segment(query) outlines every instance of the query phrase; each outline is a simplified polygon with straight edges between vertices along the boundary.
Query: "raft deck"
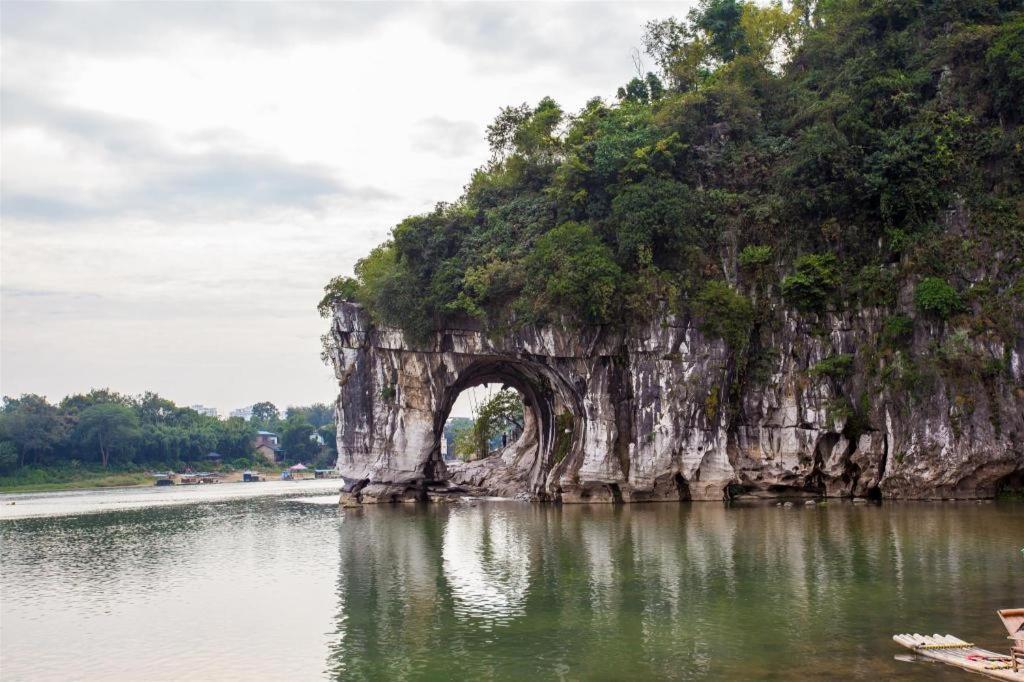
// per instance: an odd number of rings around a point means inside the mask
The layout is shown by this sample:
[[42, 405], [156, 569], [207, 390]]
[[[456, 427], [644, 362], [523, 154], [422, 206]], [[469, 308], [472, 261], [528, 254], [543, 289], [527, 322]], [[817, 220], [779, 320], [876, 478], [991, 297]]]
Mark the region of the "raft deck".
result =
[[1024, 682], [1024, 666], [1017, 672], [1013, 671], [1009, 655], [1000, 654], [976, 647], [972, 644], [950, 635], [938, 635], [926, 636], [918, 634], [900, 634], [893, 637], [894, 641], [920, 655], [972, 672], [978, 673], [995, 679]]

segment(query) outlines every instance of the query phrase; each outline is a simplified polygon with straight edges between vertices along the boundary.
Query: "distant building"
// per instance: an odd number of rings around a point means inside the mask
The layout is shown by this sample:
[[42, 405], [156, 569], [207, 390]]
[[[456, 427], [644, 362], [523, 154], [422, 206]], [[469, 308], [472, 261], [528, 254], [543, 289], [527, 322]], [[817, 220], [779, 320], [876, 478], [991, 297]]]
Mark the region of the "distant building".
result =
[[208, 407], [200, 404], [190, 405], [191, 409], [197, 412], [202, 415], [216, 418], [219, 416], [217, 408], [213, 407]]
[[241, 417], [247, 421], [251, 420], [252, 416], [252, 405], [246, 407], [233, 410], [229, 413], [231, 417]]
[[253, 418], [253, 407], [249, 406], [248, 408], [240, 408], [237, 410], [231, 410], [230, 415], [232, 417], [240, 417], [248, 422], [249, 420]]
[[254, 449], [257, 454], [269, 463], [273, 464], [283, 459], [283, 451], [280, 445], [278, 435], [268, 431], [258, 431], [253, 444]]

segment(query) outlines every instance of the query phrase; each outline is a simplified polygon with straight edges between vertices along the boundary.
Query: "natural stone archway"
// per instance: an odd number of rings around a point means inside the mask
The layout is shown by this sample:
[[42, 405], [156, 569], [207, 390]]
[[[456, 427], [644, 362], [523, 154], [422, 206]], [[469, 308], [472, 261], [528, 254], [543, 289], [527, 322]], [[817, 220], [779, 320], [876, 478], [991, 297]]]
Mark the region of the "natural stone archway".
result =
[[[446, 329], [427, 344], [411, 344], [399, 330], [373, 327], [363, 308], [345, 302], [335, 312], [328, 351], [335, 366], [341, 390], [337, 404], [339, 469], [346, 481], [347, 494], [364, 502], [415, 500], [449, 480], [493, 492], [567, 502], [690, 499], [687, 475], [703, 477], [703, 497], [720, 500], [733, 471], [722, 476], [718, 463], [725, 451], [710, 452], [702, 445], [699, 458], [687, 472], [669, 452], [664, 471], [645, 452], [669, 443], [652, 437], [638, 447], [631, 441], [640, 428], [653, 431], [652, 413], [635, 410], [629, 357], [623, 350], [622, 338], [596, 329], [577, 331], [529, 328], [495, 340], [474, 329]], [[497, 460], [452, 472], [440, 456], [440, 439], [446, 417], [461, 390], [487, 383], [501, 383], [516, 389], [523, 396], [527, 418], [525, 434]], [[638, 374], [643, 382], [651, 380], [647, 374]]]
[[[409, 345], [400, 331], [372, 329], [364, 311], [354, 304], [341, 305], [334, 319], [332, 355], [342, 389], [338, 404], [338, 435], [339, 467], [349, 489], [363, 501], [393, 501], [419, 499], [452, 476], [441, 457], [440, 445], [444, 424], [459, 393], [471, 387], [496, 382], [516, 389], [523, 398], [526, 418], [523, 433], [500, 475], [505, 479], [505, 493], [524, 493], [540, 499], [548, 499], [547, 480], [555, 465], [556, 431], [569, 415], [574, 435], [585, 433], [580, 387], [571, 380], [572, 372], [555, 358], [538, 356], [520, 348], [493, 346], [476, 330], [450, 330], [438, 336], [432, 348]], [[581, 447], [579, 439], [573, 439], [568, 449]]]
[[545, 488], [547, 476], [555, 462], [555, 447], [558, 437], [559, 415], [579, 415], [578, 397], [556, 372], [544, 364], [529, 358], [511, 358], [498, 355], [468, 358], [454, 353], [447, 359], [451, 362], [453, 379], [444, 389], [440, 409], [435, 415], [434, 432], [438, 447], [445, 421], [458, 395], [467, 389], [484, 384], [497, 383], [516, 389], [524, 402], [524, 433], [506, 449], [501, 458], [490, 458], [481, 465], [464, 467], [460, 464], [454, 464], [455, 471], [449, 471], [451, 480], [494, 492], [498, 489], [505, 494], [524, 493], [542, 498], [546, 496]]
[[[720, 500], [732, 497], [810, 496], [953, 497], [991, 496], [1003, 481], [1024, 472], [1024, 411], [1013, 388], [1024, 383], [1024, 362], [1017, 348], [985, 348], [994, 357], [1007, 357], [1012, 379], [999, 387], [965, 383], [946, 385], [939, 379], [926, 400], [870, 383], [869, 372], [854, 373], [843, 385], [810, 371], [824, 359], [840, 354], [853, 355], [879, 337], [883, 316], [824, 316], [812, 335], [801, 318], [789, 315], [760, 334], [759, 366], [741, 375], [722, 340], [706, 338], [689, 321], [665, 312], [659, 319], [622, 329], [526, 326], [491, 337], [470, 322], [439, 331], [423, 344], [411, 341], [398, 329], [372, 325], [367, 312], [354, 302], [337, 305], [325, 348], [338, 377], [337, 424], [338, 469], [346, 482], [346, 499], [367, 502], [423, 499], [432, 491], [458, 484], [494, 494], [565, 502], [683, 500]], [[516, 388], [526, 400], [528, 428], [514, 446], [479, 467], [446, 466], [439, 451], [443, 424], [459, 391], [493, 381]], [[951, 396], [958, 392], [981, 396], [970, 413], [958, 412]], [[856, 404], [856, 420], [834, 406]]]

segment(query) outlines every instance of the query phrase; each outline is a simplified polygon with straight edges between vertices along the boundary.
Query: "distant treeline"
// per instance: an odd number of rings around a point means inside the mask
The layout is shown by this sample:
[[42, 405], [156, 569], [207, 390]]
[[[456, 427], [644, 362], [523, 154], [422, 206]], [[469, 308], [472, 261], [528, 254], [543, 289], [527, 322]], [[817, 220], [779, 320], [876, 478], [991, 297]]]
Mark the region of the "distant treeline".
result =
[[258, 462], [253, 443], [258, 430], [268, 430], [278, 433], [286, 462], [333, 466], [335, 440], [332, 408], [324, 404], [287, 408], [283, 417], [274, 403], [262, 402], [254, 405], [251, 421], [236, 417], [223, 420], [196, 412], [150, 392], [137, 396], [124, 395], [105, 389], [94, 389], [88, 393], [69, 396], [54, 405], [39, 395], [27, 394], [17, 398], [4, 397], [0, 413], [0, 475], [11, 475], [28, 468], [78, 466], [126, 467], [141, 466], [181, 470], [195, 463], [211, 464], [210, 452], [219, 454], [223, 462], [240, 465]]

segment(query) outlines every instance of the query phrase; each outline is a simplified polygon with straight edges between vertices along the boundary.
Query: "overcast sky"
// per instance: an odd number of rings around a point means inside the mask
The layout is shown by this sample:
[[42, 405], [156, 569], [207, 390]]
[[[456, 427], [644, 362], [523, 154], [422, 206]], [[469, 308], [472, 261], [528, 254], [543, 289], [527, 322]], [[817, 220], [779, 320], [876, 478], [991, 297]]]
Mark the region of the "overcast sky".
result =
[[635, 71], [632, 57], [647, 19], [686, 14], [687, 3], [454, 4], [121, 2], [52, 4], [4, 1], [0, 6], [0, 349], [0, 388], [5, 396], [36, 392], [54, 399], [100, 386], [134, 394], [151, 389], [181, 404], [202, 403], [226, 411], [264, 399], [283, 406], [333, 400], [337, 391], [332, 372], [320, 362], [320, 336], [327, 326], [314, 309], [327, 279], [350, 270], [402, 218], [459, 196], [472, 170], [486, 160], [485, 128], [501, 106], [553, 97], [572, 112], [596, 94], [608, 99]]

